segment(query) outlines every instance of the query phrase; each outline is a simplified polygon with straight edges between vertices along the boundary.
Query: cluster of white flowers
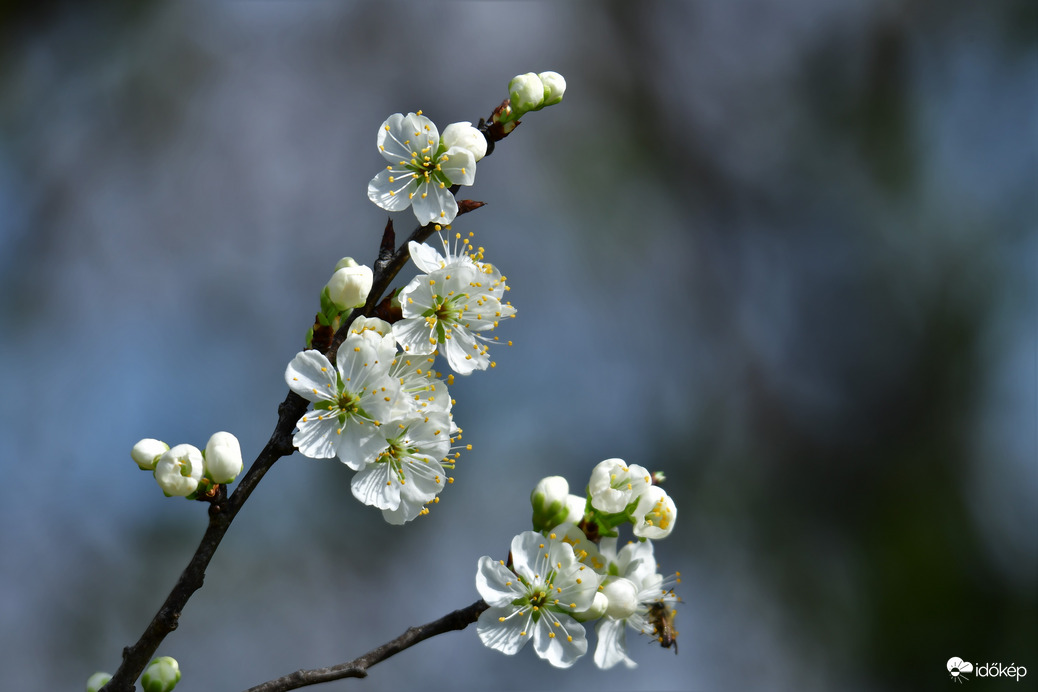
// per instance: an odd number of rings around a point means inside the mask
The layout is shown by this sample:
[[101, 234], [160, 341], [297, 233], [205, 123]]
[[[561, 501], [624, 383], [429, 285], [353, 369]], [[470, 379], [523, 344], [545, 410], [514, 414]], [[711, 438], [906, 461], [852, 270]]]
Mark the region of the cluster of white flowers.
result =
[[233, 434], [226, 432], [217, 432], [211, 436], [203, 452], [191, 444], [180, 444], [173, 447], [157, 439], [148, 438], [140, 440], [132, 449], [131, 456], [141, 470], [151, 470], [157, 482], [166, 496], [197, 497], [199, 492], [206, 492], [217, 484], [232, 483], [244, 468], [239, 442]]
[[458, 243], [453, 253], [441, 237], [444, 254], [426, 245], [412, 242], [409, 248], [416, 265], [423, 271], [399, 293], [403, 318], [392, 325], [378, 318], [359, 317], [351, 324], [350, 333], [335, 353], [335, 365], [317, 349], [297, 353], [286, 369], [285, 378], [290, 388], [315, 406], [297, 422], [293, 443], [306, 457], [337, 458], [356, 472], [351, 483], [353, 495], [362, 502], [380, 509], [388, 522], [399, 525], [429, 511], [427, 507], [452, 480], [446, 473], [459, 457], [460, 430], [454, 422], [448, 386], [454, 375], [445, 378], [434, 369], [435, 356], [442, 351], [453, 371], [465, 375], [492, 365], [483, 333], [492, 330], [502, 318], [515, 316], [515, 309], [501, 300], [507, 289], [503, 275], [466, 241]]
[[[679, 573], [665, 579], [657, 570], [652, 541], [669, 535], [676, 519], [676, 506], [645, 468], [610, 458], [597, 465], [592, 473], [585, 497], [570, 494], [566, 479], [554, 475], [539, 482], [531, 495], [534, 528], [513, 538], [508, 563], [484, 556], [479, 562], [476, 578], [477, 590], [490, 607], [478, 619], [477, 632], [485, 645], [511, 656], [532, 640], [536, 654], [556, 667], [569, 667], [589, 649], [582, 623], [597, 620], [594, 663], [605, 670], [621, 663], [630, 668], [636, 665], [627, 653], [626, 629], [653, 636], [664, 648], [677, 647], [674, 620], [678, 598], [672, 588], [680, 582]], [[637, 540], [617, 550], [617, 527], [630, 522]]]

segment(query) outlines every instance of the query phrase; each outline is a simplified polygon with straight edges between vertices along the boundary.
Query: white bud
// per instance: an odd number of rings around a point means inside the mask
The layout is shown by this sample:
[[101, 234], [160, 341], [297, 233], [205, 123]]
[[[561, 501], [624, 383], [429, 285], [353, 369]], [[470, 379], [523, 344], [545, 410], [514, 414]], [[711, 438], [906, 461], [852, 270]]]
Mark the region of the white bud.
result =
[[226, 432], [217, 432], [211, 436], [206, 446], [204, 458], [205, 474], [209, 479], [216, 483], [224, 484], [232, 482], [243, 469], [243, 462], [239, 442], [233, 434]]
[[144, 692], [171, 692], [182, 677], [178, 662], [171, 657], [165, 656], [154, 659], [145, 670], [140, 680]]
[[569, 492], [568, 482], [564, 477], [558, 476], [550, 476], [542, 479], [538, 482], [532, 494], [532, 498], [538, 498], [535, 502], [539, 502], [547, 506], [557, 503], [564, 505]]
[[526, 112], [539, 109], [543, 106], [544, 94], [544, 87], [538, 75], [533, 72], [515, 76], [509, 83], [510, 103], [511, 107], [516, 113], [513, 118], [519, 117]]
[[650, 486], [640, 498], [633, 517], [635, 524], [633, 531], [635, 535], [642, 538], [657, 539], [663, 538], [670, 534], [673, 529], [677, 514], [676, 505], [666, 492], [658, 486]]
[[556, 72], [550, 71], [539, 73], [538, 77], [542, 82], [544, 89], [543, 106], [548, 106], [556, 104], [562, 101], [566, 88], [566, 82], [562, 75]]
[[201, 452], [194, 446], [187, 444], [181, 444], [170, 449], [161, 456], [155, 467], [154, 472], [156, 480], [166, 496], [188, 496], [196, 489], [203, 474], [204, 464]]
[[327, 285], [330, 300], [341, 310], [357, 307], [364, 305], [372, 286], [373, 280], [373, 274], [371, 268], [363, 265], [359, 265], [351, 258], [347, 257], [342, 259], [336, 266], [335, 271]]
[[448, 125], [441, 134], [441, 141], [448, 149], [455, 146], [463, 148], [471, 152], [477, 162], [485, 156], [487, 148], [487, 141], [482, 132], [468, 122], [464, 121]]
[[605, 614], [608, 608], [609, 604], [608, 598], [600, 591], [596, 591], [592, 604], [587, 610], [577, 613], [573, 613], [573, 617], [580, 622], [586, 622], [600, 618]]
[[636, 611], [638, 604], [638, 589], [633, 582], [625, 578], [617, 577], [607, 582], [603, 587], [602, 591], [608, 600], [609, 604], [605, 614], [608, 617], [616, 619], [625, 619]]
[[112, 679], [112, 675], [104, 672], [96, 672], [87, 679], [86, 686], [86, 692], [97, 692]]
[[131, 452], [131, 456], [133, 459], [142, 470], [153, 470], [159, 457], [170, 448], [167, 444], [158, 440], [150, 438], [145, 438], [136, 443]]

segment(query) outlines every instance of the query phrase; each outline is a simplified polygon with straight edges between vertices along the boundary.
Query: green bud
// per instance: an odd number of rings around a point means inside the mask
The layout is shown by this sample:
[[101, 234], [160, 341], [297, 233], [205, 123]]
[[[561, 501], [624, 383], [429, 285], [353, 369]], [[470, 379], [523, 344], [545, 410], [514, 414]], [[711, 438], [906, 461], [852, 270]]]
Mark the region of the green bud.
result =
[[550, 476], [539, 481], [531, 495], [531, 502], [533, 509], [533, 528], [537, 531], [543, 531], [553, 528], [566, 520], [568, 516], [567, 500], [569, 489], [567, 480], [560, 476]]
[[88, 678], [86, 685], [86, 692], [97, 692], [112, 679], [112, 675], [104, 672], [96, 672]]
[[154, 659], [145, 670], [140, 680], [144, 692], [171, 692], [181, 678], [178, 662], [171, 657], [165, 656]]

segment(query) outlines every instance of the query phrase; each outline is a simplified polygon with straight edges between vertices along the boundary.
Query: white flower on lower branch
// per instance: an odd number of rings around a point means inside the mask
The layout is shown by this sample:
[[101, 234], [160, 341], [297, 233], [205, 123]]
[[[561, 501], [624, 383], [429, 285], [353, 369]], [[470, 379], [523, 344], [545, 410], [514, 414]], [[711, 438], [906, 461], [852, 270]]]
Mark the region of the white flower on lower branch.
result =
[[601, 577], [594, 570], [578, 561], [571, 546], [562, 540], [546, 538], [538, 532], [529, 531], [517, 535], [511, 542], [511, 568], [486, 556], [480, 559], [476, 579], [477, 590], [490, 606], [478, 619], [477, 633], [485, 645], [506, 654], [515, 654], [532, 639], [535, 652], [554, 666], [562, 668], [569, 667], [588, 650], [584, 627], [572, 616], [591, 608]]
[[638, 664], [627, 654], [626, 633], [627, 628], [656, 637], [664, 645], [670, 647], [677, 632], [660, 632], [659, 613], [664, 612], [669, 626], [673, 619], [673, 608], [679, 600], [672, 588], [679, 580], [677, 574], [666, 579], [657, 572], [652, 541], [629, 543], [616, 552], [616, 538], [604, 538], [599, 546], [609, 563], [609, 573], [614, 575], [603, 591], [611, 599], [606, 614], [597, 624], [595, 629], [598, 641], [593, 659], [599, 668], [608, 669], [620, 663], [631, 669]]

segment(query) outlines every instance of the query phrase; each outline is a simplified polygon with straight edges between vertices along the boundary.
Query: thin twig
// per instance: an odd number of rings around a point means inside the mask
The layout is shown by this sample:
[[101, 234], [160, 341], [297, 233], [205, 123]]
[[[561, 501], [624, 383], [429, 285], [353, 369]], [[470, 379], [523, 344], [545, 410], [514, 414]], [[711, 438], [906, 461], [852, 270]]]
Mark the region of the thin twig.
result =
[[428, 638], [451, 631], [464, 629], [470, 624], [476, 621], [481, 613], [489, 607], [485, 601], [480, 600], [467, 607], [454, 611], [439, 619], [421, 626], [411, 627], [400, 636], [349, 662], [325, 668], [301, 670], [250, 688], [247, 692], [282, 692], [316, 684], [353, 677], [358, 678], [366, 677], [368, 668]]

